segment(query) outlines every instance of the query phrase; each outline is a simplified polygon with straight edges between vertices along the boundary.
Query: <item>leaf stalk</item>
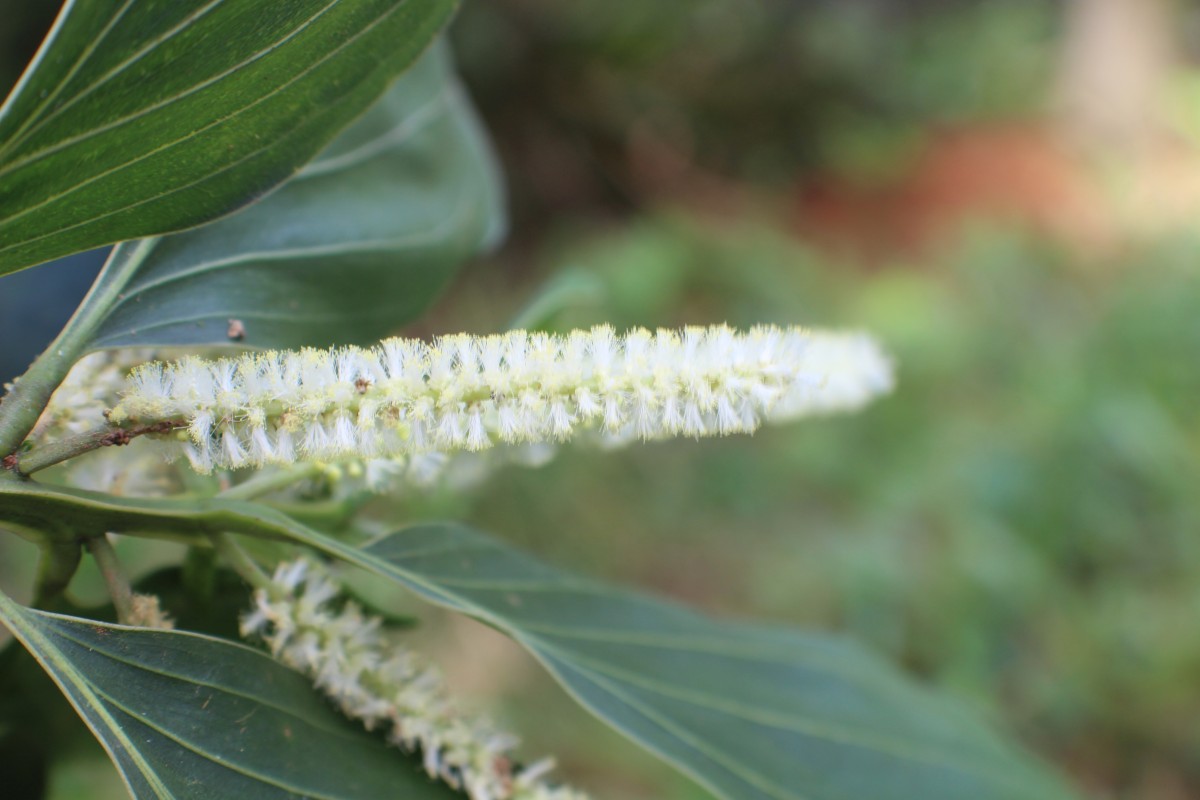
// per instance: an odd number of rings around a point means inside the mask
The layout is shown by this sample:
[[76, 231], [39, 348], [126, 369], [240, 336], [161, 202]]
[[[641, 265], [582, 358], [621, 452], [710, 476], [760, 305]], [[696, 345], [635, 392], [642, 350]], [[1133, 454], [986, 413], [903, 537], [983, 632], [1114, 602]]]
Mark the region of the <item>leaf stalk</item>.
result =
[[90, 340], [110, 309], [119, 299], [126, 286], [158, 241], [157, 237], [119, 244], [115, 247], [82, 303], [53, 342], [33, 363], [0, 404], [0, 456], [13, 456], [34, 427], [51, 396], [86, 349]]
[[230, 534], [226, 533], [214, 534], [212, 538], [215, 549], [228, 563], [235, 572], [254, 588], [272, 592], [274, 588], [269, 575], [261, 569], [258, 565]]
[[82, 552], [79, 540], [52, 539], [42, 542], [34, 600], [34, 607], [48, 609], [53, 607], [73, 577], [80, 563]]
[[132, 624], [133, 612], [133, 591], [107, 533], [86, 540], [86, 547], [96, 563], [105, 583], [116, 610], [118, 621], [124, 624]]

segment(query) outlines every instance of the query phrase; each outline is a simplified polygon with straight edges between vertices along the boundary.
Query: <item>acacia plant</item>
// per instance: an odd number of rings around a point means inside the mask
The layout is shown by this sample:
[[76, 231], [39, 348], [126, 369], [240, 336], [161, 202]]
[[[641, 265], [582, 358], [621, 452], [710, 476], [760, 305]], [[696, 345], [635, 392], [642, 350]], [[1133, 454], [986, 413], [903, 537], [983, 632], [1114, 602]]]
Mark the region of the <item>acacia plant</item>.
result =
[[[892, 387], [892, 364], [869, 335], [787, 328], [540, 332], [442, 336], [430, 342], [382, 337], [418, 317], [463, 261], [500, 239], [505, 219], [498, 171], [439, 35], [455, 10], [453, 0], [172, 0], [68, 0], [42, 47], [0, 111], [0, 274], [115, 243], [99, 278], [59, 336], [11, 387], [0, 406], [0, 527], [37, 545], [41, 558], [29, 607], [0, 593], [0, 621], [13, 634], [0, 661], [0, 687], [12, 692], [20, 668], [43, 669], [110, 756], [134, 798], [583, 798], [545, 757], [519, 752], [514, 737], [451, 697], [434, 666], [405, 643], [405, 629], [352, 595], [364, 572], [495, 628], [525, 649], [588, 711], [693, 778], [703, 793], [738, 800], [777, 798], [1056, 798], [1070, 795], [1054, 775], [990, 728], [837, 637], [711, 619], [668, 602], [567, 574], [459, 523], [409, 525], [363, 512], [372, 494], [419, 490], [468, 463], [546, 460], [555, 448], [741, 433], [813, 413], [854, 410]], [[0, 704], [0, 745], [8, 790], [17, 792], [14, 752], [53, 755], [63, 743], [43, 732], [37, 697], [7, 697]], [[113, 545], [118, 536], [178, 542], [179, 565], [133, 586]], [[72, 604], [70, 584], [82, 559], [93, 558], [111, 595], [111, 607], [87, 610]]]

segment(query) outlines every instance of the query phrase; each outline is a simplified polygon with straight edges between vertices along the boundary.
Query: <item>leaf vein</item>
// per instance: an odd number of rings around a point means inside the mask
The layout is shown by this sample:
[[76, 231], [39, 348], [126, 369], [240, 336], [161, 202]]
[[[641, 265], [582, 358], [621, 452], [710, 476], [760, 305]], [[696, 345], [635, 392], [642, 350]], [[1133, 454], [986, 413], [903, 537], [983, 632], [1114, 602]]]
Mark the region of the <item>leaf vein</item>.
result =
[[720, 712], [758, 724], [833, 742], [837, 742], [879, 751], [888, 755], [970, 775], [993, 779], [1006, 784], [1015, 785], [1008, 773], [990, 770], [974, 765], [969, 768], [949, 756], [912, 748], [895, 739], [864, 737], [861, 733], [825, 724], [816, 725], [802, 717], [776, 714], [740, 703], [724, 703], [712, 696], [682, 690], [671, 684], [645, 677], [641, 674], [615, 668], [608, 664], [547, 644], [546, 646], [593, 673], [606, 676], [663, 696]]
[[[57, 634], [88, 650], [112, 661], [147, 673], [220, 692], [229, 696], [251, 701], [322, 731], [346, 739], [352, 740], [357, 738], [347, 731], [327, 725], [321, 721], [299, 714], [292, 708], [268, 701], [258, 696], [234, 689], [227, 685], [155, 667], [151, 667], [144, 663], [124, 658], [110, 650], [97, 648], [94, 644], [78, 638], [62, 628], [57, 628]], [[220, 640], [223, 645], [244, 647], [241, 643]], [[266, 656], [250, 648], [244, 648], [266, 659]], [[191, 636], [191, 633], [179, 631], [176, 635]], [[276, 661], [268, 659], [272, 666], [278, 666]]]
[[457, 99], [450, 95], [456, 90], [448, 84], [435, 96], [403, 119], [399, 123], [377, 137], [337, 156], [315, 159], [299, 171], [293, 180], [302, 180], [349, 169], [366, 162], [387, 151], [401, 146], [441, 117], [448, 114]]
[[[60, 106], [41, 118], [31, 117], [32, 125], [23, 131], [10, 144], [14, 148], [46, 124], [83, 99], [117, 75], [184, 29], [197, 19], [204, 16], [226, 0], [212, 0], [209, 4], [192, 13], [173, 28], [169, 29], [128, 58], [115, 66], [91, 84], [72, 96]], [[132, 3], [127, 0], [126, 4], [99, 36], [87, 48], [85, 57], [78, 61], [68, 76], [56, 87], [55, 92], [42, 103], [39, 110], [49, 104], [96, 48], [120, 20]], [[0, 169], [0, 176], [9, 170], [8, 168]]]
[[[208, 130], [231, 120], [279, 94], [365, 35], [400, 6], [391, 6], [389, 10], [310, 66], [296, 74], [286, 82], [260, 97], [253, 102], [180, 138], [161, 145], [137, 157], [82, 181], [65, 191], [45, 199], [0, 222], [0, 227], [72, 194], [97, 181], [122, 171], [144, 160], [176, 147]], [[164, 198], [193, 187], [237, 167], [274, 146], [268, 144], [197, 180], [127, 205], [35, 237], [28, 237], [20, 241], [0, 248], [0, 253], [89, 224]]]
[[[185, 90], [151, 104], [131, 114], [59, 141], [0, 167], [0, 177], [88, 139], [134, 121], [179, 101], [215, 84], [255, 62], [292, 40], [340, 0], [333, 0], [326, 7], [280, 39], [220, 73], [197, 83]], [[217, 120], [175, 141], [151, 151], [139, 158], [114, 168], [119, 170], [160, 150], [168, 148], [236, 115], [245, 109], [240, 110]], [[48, 203], [70, 192], [47, 199]], [[269, 95], [244, 108], [250, 108]], [[288, 81], [279, 88], [284, 88], [293, 81]], [[102, 172], [97, 177], [104, 177], [109, 172]], [[214, 0], [218, 4], [224, 0]], [[11, 220], [22, 215], [14, 215]]]
[[[27, 137], [29, 129], [40, 124], [38, 116], [46, 107], [56, 99], [61, 91], [77, 73], [120, 21], [128, 9], [132, 6], [133, 0], [125, 0], [124, 4], [84, 49], [62, 78], [31, 111], [24, 122], [20, 124], [6, 142], [0, 145], [0, 157], [8, 153]], [[48, 48], [57, 35], [60, 23], [65, 23], [74, 0], [64, 5], [52, 31], [27, 69], [27, 75], [31, 78], [40, 62], [43, 49]], [[0, 111], [0, 120], [5, 115], [11, 103], [15, 103], [18, 97], [25, 88], [25, 74]]]

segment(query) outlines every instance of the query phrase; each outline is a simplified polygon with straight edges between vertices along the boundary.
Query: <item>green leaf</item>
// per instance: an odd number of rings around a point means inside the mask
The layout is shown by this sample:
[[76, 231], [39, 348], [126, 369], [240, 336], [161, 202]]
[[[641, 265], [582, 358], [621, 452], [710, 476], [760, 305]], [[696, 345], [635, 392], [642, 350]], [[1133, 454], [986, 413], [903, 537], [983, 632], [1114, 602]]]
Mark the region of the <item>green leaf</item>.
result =
[[253, 0], [176, 0], [167, 3], [124, 0], [68, 0], [37, 56], [0, 111], [0, 275], [95, 246], [181, 229], [208, 221], [254, 201], [291, 175], [376, 98], [427, 46], [452, 15], [457, 0], [294, 0], [282, 4]]
[[430, 600], [475, 617], [503, 631], [535, 655], [580, 703], [630, 738], [677, 766], [717, 795], [730, 800], [844, 800], [849, 797], [876, 800], [1028, 800], [1071, 796], [1040, 764], [1001, 739], [978, 720], [898, 675], [864, 650], [840, 638], [712, 620], [681, 607], [565, 574], [461, 525], [422, 525], [379, 539], [362, 550], [355, 562], [399, 580]]
[[91, 341], [91, 348], [137, 345], [228, 344], [231, 320], [238, 320], [244, 332], [236, 343], [260, 348], [375, 341], [418, 315], [445, 285], [461, 263], [499, 236], [505, 222], [499, 175], [469, 103], [455, 77], [447, 48], [437, 46], [417, 63], [366, 116], [348, 129], [312, 163], [269, 198], [222, 221], [161, 239], [142, 262]]
[[418, 526], [382, 538], [362, 548], [320, 534], [271, 509], [245, 502], [214, 500], [137, 500], [43, 485], [0, 481], [0, 519], [14, 526], [44, 527], [56, 524], [150, 534], [228, 531], [257, 537], [291, 539], [399, 582], [428, 600], [472, 616], [504, 632], [534, 653], [578, 700], [608, 723], [685, 771], [720, 797], [733, 799], [876, 800], [1048, 800], [1075, 796], [1035, 759], [1011, 745], [977, 719], [896, 674], [866, 652], [841, 639], [780, 629], [718, 622], [670, 604], [567, 575], [468, 528], [451, 524]]
[[263, 800], [270, 798], [364, 798], [397, 797], [448, 800], [458, 795], [441, 785], [430, 782], [416, 762], [338, 715], [318, 697], [305, 679], [255, 650], [219, 639], [182, 632], [130, 628], [25, 609], [0, 594], [0, 619], [41, 663], [112, 757], [135, 798], [209, 798]]

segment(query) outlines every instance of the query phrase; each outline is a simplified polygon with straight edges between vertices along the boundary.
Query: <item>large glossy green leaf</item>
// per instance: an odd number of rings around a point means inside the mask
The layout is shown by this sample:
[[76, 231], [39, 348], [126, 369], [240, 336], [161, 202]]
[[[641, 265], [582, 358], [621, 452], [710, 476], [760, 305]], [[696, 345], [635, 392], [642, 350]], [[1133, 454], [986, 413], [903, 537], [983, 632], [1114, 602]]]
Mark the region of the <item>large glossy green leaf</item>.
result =
[[127, 285], [92, 340], [91, 347], [229, 343], [230, 320], [239, 320], [240, 346], [277, 347], [371, 341], [380, 338], [419, 314], [445, 285], [458, 266], [503, 231], [504, 213], [499, 173], [469, 103], [455, 77], [447, 48], [435, 47], [392, 87], [376, 106], [276, 193], [246, 210], [201, 228], [166, 237], [156, 244]]
[[719, 796], [731, 800], [913, 800], [1029, 800], [1070, 797], [1069, 792], [1036, 761], [1004, 741], [975, 718], [903, 678], [862, 649], [842, 639], [781, 629], [716, 621], [677, 606], [568, 575], [525, 556], [495, 540], [456, 524], [418, 526], [380, 539], [366, 547], [357, 561], [404, 583], [431, 600], [479, 618], [511, 636], [536, 656], [581, 704], [626, 735], [676, 765]]
[[269, 800], [273, 798], [323, 798], [352, 800], [402, 797], [414, 800], [448, 800], [459, 795], [427, 779], [417, 763], [338, 715], [318, 697], [305, 679], [257, 651], [219, 639], [189, 633], [130, 628], [24, 609], [0, 594], [0, 618], [49, 673], [115, 761], [134, 798], [176, 799]]
[[423, 51], [452, 14], [457, 0], [292, 0], [272, 3], [246, 0], [68, 0], [48, 38], [0, 112], [0, 274], [107, 243], [177, 230], [216, 218], [263, 195], [294, 172], [375, 99]]

